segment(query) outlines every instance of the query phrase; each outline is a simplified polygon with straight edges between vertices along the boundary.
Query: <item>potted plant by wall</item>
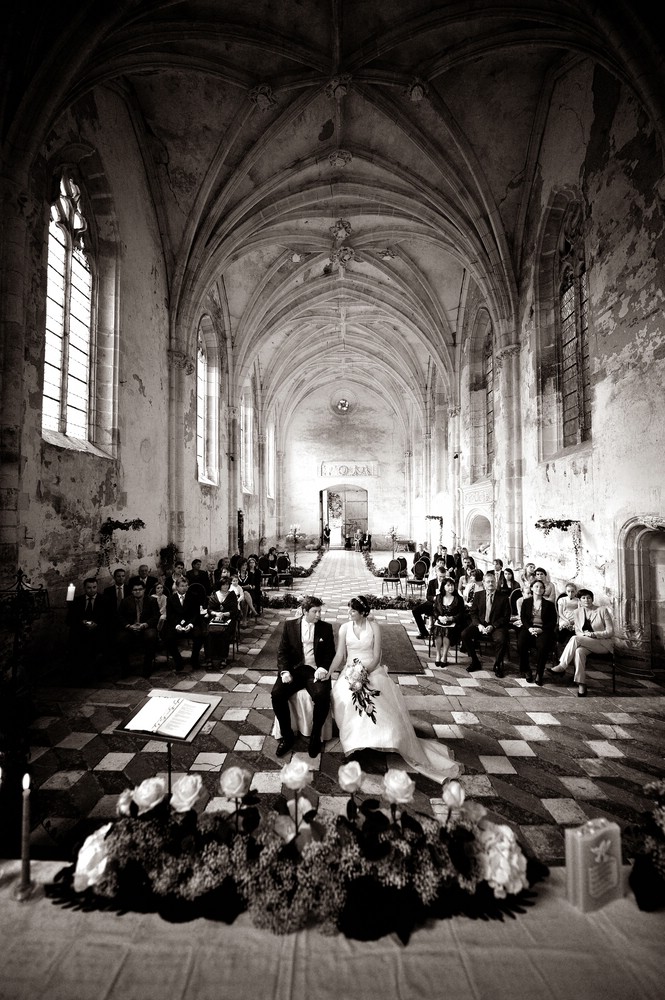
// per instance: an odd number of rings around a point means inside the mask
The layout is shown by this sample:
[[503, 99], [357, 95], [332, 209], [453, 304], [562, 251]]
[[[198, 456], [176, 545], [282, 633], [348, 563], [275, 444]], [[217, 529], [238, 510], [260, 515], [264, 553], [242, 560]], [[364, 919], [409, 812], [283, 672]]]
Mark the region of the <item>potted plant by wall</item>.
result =
[[116, 531], [142, 530], [146, 524], [139, 518], [121, 521], [108, 517], [99, 529], [100, 545], [98, 557], [98, 573], [102, 567], [110, 568], [111, 561], [120, 561], [114, 536]]

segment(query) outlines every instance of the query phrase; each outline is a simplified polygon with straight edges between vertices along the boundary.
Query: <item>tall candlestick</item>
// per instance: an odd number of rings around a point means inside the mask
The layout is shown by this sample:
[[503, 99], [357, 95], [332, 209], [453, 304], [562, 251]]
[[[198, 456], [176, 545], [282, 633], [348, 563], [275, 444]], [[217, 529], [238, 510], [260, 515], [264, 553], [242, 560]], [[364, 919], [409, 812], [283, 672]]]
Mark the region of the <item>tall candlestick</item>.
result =
[[26, 773], [23, 777], [22, 816], [21, 847], [21, 874], [20, 881], [14, 892], [14, 897], [19, 901], [24, 901], [30, 898], [35, 887], [34, 883], [30, 879], [30, 776]]

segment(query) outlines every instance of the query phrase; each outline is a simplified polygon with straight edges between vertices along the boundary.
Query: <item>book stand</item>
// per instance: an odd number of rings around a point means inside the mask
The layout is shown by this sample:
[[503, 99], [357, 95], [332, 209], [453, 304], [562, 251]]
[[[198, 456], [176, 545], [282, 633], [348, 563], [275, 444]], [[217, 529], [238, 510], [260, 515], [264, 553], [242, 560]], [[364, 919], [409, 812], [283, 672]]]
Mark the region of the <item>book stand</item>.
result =
[[[167, 757], [168, 791], [170, 794], [172, 785], [172, 742], [192, 743], [221, 701], [221, 695], [216, 695], [188, 692], [181, 692], [164, 689], [154, 689], [149, 692], [147, 697], [140, 702], [122, 724], [115, 728], [115, 732], [135, 737], [146, 738], [160, 740], [166, 743]], [[167, 736], [162, 733], [132, 728], [128, 729], [128, 725], [148, 703], [152, 697], [169, 698], [173, 699], [182, 698], [188, 701], [203, 703], [206, 707], [204, 712], [184, 737], [180, 737], [171, 735]]]

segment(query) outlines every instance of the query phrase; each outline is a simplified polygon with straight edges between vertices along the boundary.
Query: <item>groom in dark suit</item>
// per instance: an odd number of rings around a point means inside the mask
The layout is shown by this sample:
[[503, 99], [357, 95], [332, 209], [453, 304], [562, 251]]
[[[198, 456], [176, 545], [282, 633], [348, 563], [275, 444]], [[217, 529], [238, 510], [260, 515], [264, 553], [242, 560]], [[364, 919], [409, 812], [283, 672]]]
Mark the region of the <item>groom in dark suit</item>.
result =
[[475, 641], [481, 636], [491, 641], [495, 652], [494, 672], [498, 678], [504, 676], [503, 661], [508, 641], [508, 628], [510, 620], [510, 605], [506, 593], [496, 589], [496, 578], [494, 572], [488, 571], [483, 579], [484, 591], [475, 591], [471, 611], [471, 624], [462, 631], [461, 638], [462, 649], [470, 656], [471, 662], [466, 669], [469, 673], [483, 668], [476, 652]]
[[277, 757], [283, 757], [295, 743], [295, 736], [292, 730], [289, 703], [290, 697], [303, 687], [307, 690], [314, 703], [312, 728], [308, 751], [310, 757], [316, 757], [321, 751], [321, 731], [329, 710], [330, 703], [331, 683], [329, 669], [335, 654], [334, 633], [330, 624], [321, 620], [322, 601], [314, 596], [306, 595], [302, 601], [302, 617], [285, 621], [278, 653], [278, 676], [271, 693], [273, 709], [280, 726], [281, 736], [276, 752]]

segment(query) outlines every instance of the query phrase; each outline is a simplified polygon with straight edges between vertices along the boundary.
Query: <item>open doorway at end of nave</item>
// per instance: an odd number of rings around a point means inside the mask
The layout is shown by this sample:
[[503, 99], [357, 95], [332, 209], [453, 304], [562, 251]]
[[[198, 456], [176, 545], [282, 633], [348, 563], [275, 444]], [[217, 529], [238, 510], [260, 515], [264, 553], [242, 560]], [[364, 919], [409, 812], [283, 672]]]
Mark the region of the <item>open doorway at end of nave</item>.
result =
[[320, 491], [319, 497], [320, 505], [320, 529], [322, 538], [326, 522], [330, 529], [330, 548], [353, 548], [355, 535], [359, 531], [363, 537], [368, 531], [368, 493], [366, 489], [341, 485], [337, 485]]

